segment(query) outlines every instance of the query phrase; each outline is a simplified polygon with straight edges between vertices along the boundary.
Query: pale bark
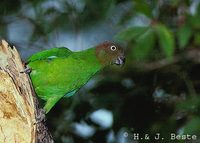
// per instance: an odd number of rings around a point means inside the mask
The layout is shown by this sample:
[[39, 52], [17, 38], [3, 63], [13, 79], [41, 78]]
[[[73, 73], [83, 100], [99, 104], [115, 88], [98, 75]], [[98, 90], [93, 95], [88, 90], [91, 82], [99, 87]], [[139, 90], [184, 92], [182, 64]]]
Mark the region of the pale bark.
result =
[[39, 113], [38, 103], [33, 90], [29, 77], [26, 73], [20, 73], [25, 70], [19, 55], [15, 47], [10, 47], [6, 41], [2, 40], [0, 43], [0, 143], [22, 143], [49, 142], [53, 142], [50, 136], [44, 123], [44, 121], [37, 123], [36, 118]]

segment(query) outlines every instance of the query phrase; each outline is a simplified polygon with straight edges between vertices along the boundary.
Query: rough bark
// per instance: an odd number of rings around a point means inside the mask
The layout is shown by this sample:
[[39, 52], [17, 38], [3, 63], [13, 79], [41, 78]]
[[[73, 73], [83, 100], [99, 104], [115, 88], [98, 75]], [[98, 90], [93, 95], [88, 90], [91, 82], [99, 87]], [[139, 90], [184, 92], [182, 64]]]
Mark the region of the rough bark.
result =
[[29, 77], [26, 73], [20, 73], [25, 69], [22, 63], [19, 55], [15, 47], [10, 47], [6, 41], [2, 40], [0, 43], [0, 143], [38, 143], [49, 143], [53, 142], [52, 138], [48, 131], [44, 120], [37, 120], [41, 117], [40, 113], [42, 113], [38, 106], [38, 102], [32, 87]]

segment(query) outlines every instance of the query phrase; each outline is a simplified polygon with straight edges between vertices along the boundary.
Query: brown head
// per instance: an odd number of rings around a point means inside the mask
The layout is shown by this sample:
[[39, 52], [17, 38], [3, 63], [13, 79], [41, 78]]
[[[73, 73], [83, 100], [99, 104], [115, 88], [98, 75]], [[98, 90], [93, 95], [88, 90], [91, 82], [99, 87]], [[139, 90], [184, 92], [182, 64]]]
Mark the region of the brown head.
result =
[[126, 62], [125, 61], [124, 49], [118, 45], [116, 45], [116, 44], [112, 42], [107, 41], [103, 43], [96, 46], [96, 55], [101, 64], [105, 66], [111, 64], [122, 65]]

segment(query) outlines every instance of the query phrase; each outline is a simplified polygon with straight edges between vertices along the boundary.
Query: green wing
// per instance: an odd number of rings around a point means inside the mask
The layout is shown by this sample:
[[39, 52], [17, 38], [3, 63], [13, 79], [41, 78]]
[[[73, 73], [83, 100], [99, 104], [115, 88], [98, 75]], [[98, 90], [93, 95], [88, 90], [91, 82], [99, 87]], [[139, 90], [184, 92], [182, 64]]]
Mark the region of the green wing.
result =
[[63, 47], [59, 47], [61, 48], [53, 48], [49, 50], [47, 50], [37, 53], [33, 55], [28, 59], [28, 63], [33, 62], [39, 60], [47, 60], [57, 58], [62, 58], [67, 57], [73, 52], [67, 48]]

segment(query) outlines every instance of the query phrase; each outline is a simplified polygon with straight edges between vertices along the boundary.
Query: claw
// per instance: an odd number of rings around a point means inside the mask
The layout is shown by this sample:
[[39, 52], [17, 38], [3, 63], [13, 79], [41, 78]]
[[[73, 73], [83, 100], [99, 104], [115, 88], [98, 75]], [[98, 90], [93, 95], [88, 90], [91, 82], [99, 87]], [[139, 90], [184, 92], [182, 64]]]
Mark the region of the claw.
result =
[[23, 73], [30, 74], [32, 70], [30, 67], [26, 66], [24, 70], [19, 73]]

